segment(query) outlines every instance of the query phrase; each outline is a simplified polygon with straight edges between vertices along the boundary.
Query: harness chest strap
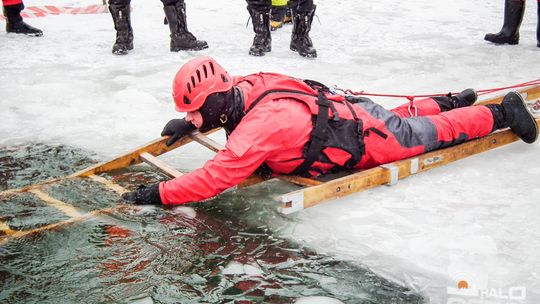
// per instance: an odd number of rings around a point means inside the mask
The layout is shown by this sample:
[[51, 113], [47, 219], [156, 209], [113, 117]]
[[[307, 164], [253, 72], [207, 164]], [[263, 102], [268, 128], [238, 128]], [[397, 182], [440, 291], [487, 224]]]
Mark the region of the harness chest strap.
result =
[[[302, 174], [308, 171], [311, 166], [317, 159], [322, 150], [323, 143], [327, 138], [328, 112], [330, 106], [330, 102], [329, 102], [321, 91], [319, 91], [318, 96], [317, 103], [319, 107], [318, 114], [316, 119], [316, 123], [311, 134], [310, 140], [311, 144], [309, 146], [304, 160], [301, 165], [296, 168], [292, 173], [295, 174]], [[334, 108], [333, 113], [336, 118], [337, 113]]]

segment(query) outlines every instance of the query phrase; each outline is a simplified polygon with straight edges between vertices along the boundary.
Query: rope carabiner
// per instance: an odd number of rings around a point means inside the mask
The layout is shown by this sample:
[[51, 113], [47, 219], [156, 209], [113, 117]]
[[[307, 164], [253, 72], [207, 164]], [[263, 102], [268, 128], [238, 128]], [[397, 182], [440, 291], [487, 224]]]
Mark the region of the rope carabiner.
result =
[[333, 85], [329, 87], [329, 92], [334, 95], [339, 95], [344, 96], [348, 95], [346, 90], [340, 88], [336, 85]]
[[[418, 109], [414, 103], [414, 100], [415, 96], [408, 96], [406, 97], [409, 101], [408, 111], [411, 117], [415, 117], [418, 116]], [[413, 111], [414, 109], [414, 113], [413, 115]]]

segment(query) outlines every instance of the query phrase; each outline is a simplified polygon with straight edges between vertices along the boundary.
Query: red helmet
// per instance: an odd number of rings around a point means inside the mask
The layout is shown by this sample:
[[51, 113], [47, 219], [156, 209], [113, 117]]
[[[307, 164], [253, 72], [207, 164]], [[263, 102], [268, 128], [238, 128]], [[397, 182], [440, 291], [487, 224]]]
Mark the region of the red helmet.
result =
[[175, 109], [180, 112], [188, 112], [198, 110], [203, 104], [208, 96], [214, 93], [225, 92], [231, 89], [233, 85], [232, 79], [224, 69], [212, 58], [208, 56], [204, 56], [193, 59], [184, 64], [177, 73], [173, 82], [173, 97], [176, 105]]

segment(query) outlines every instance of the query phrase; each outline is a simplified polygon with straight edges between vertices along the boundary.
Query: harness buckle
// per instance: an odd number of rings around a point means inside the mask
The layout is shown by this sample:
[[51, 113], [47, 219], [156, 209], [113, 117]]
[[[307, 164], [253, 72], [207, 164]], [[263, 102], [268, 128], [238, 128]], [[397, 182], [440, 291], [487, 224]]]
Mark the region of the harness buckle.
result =
[[228, 118], [226, 114], [221, 114], [220, 118], [220, 122], [223, 124], [225, 124], [228, 120]]

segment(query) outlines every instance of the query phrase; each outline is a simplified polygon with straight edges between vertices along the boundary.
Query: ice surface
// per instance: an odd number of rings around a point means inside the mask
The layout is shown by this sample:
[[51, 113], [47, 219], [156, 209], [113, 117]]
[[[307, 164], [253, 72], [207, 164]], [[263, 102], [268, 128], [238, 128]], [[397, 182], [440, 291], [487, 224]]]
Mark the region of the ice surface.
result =
[[[522, 25], [520, 45], [514, 46], [494, 46], [483, 41], [484, 33], [498, 31], [502, 22], [503, 2], [494, 0], [472, 2], [468, 0], [443, 1], [413, 0], [407, 2], [338, 0], [316, 1], [319, 20], [314, 22], [312, 36], [319, 58], [307, 60], [288, 50], [291, 26], [273, 32], [273, 51], [262, 58], [247, 56], [253, 33], [245, 25], [248, 17], [244, 1], [187, 1], [189, 28], [195, 35], [208, 41], [210, 49], [200, 52], [169, 53], [168, 27], [163, 24], [161, 1], [134, 1], [132, 18], [136, 48], [126, 57], [111, 55], [114, 32], [110, 15], [61, 15], [25, 20], [44, 31], [44, 38], [32, 38], [0, 34], [0, 146], [34, 141], [66, 144], [96, 152], [106, 159], [157, 137], [167, 120], [181, 116], [173, 111], [170, 88], [173, 76], [182, 63], [200, 54], [213, 56], [234, 75], [263, 71], [280, 72], [352, 89], [383, 93], [416, 94], [457, 91], [470, 87], [482, 89], [514, 84], [539, 78], [540, 49], [536, 47], [536, 6], [530, 1]], [[455, 287], [460, 279], [475, 285], [505, 289], [523, 285], [527, 291], [526, 303], [540, 303], [540, 188], [537, 181], [540, 176], [540, 144], [517, 143], [406, 179], [393, 187], [381, 187], [301, 212], [288, 227], [281, 227], [280, 232], [321, 252], [364, 265], [377, 273], [429, 296], [433, 303], [443, 302], [448, 287]], [[182, 155], [170, 159], [183, 168], [191, 168], [212, 155], [195, 146], [184, 148]], [[55, 5], [88, 5], [97, 2], [88, 0], [54, 1]], [[375, 99], [389, 108], [406, 100]], [[43, 5], [43, 1], [27, 0], [26, 6]], [[214, 137], [223, 143], [225, 137], [221, 134]]]
[[341, 304], [344, 303], [338, 300], [326, 297], [320, 296], [314, 296], [312, 297], [306, 297], [298, 299], [295, 303], [298, 304]]
[[240, 275], [244, 274], [250, 276], [255, 276], [259, 275], [263, 273], [261, 269], [257, 266], [256, 265], [244, 264], [237, 262], [231, 262], [222, 270], [222, 274], [227, 275]]

